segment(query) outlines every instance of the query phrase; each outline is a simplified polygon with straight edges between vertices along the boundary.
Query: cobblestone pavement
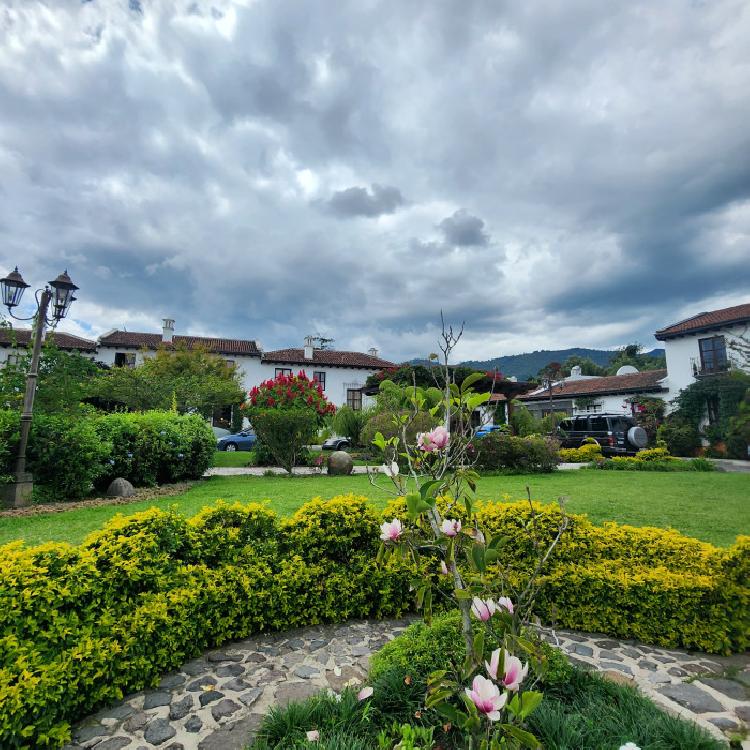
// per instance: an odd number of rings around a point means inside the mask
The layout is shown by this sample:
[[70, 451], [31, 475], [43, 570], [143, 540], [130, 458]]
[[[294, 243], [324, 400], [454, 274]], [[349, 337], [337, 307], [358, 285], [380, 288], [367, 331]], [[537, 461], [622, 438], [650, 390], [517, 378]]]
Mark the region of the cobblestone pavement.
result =
[[[121, 702], [103, 710], [74, 727], [72, 743], [65, 750], [153, 750], [241, 750], [269, 707], [305, 698], [324, 688], [340, 691], [345, 685], [362, 683], [366, 674], [370, 655], [408, 626], [408, 620], [346, 623], [259, 636], [208, 652], [164, 677], [155, 689], [128, 696]], [[610, 679], [637, 685], [640, 690], [666, 709], [698, 723], [720, 737], [720, 730], [735, 730], [750, 722], [750, 691], [740, 681], [750, 684], [750, 658], [743, 656], [725, 658], [652, 648], [603, 636], [544, 630], [543, 636], [563, 649], [578, 666], [602, 670]]]

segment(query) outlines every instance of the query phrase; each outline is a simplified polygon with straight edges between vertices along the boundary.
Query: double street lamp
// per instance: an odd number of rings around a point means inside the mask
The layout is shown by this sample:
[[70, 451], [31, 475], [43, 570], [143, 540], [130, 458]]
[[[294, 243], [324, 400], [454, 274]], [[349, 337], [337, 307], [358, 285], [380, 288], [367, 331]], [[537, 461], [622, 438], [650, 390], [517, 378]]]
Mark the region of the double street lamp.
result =
[[26, 377], [26, 385], [20, 424], [20, 436], [12, 483], [2, 486], [2, 497], [6, 505], [20, 507], [30, 504], [33, 488], [33, 475], [26, 471], [26, 453], [31, 425], [34, 400], [37, 384], [39, 359], [46, 326], [54, 326], [65, 317], [72, 303], [76, 299], [74, 293], [78, 288], [71, 280], [66, 271], [36, 293], [37, 312], [28, 318], [18, 317], [13, 312], [13, 308], [18, 306], [25, 291], [29, 286], [24, 280], [17, 268], [0, 281], [0, 290], [3, 304], [7, 307], [11, 318], [23, 321], [33, 321], [32, 339], [33, 341], [31, 363]]

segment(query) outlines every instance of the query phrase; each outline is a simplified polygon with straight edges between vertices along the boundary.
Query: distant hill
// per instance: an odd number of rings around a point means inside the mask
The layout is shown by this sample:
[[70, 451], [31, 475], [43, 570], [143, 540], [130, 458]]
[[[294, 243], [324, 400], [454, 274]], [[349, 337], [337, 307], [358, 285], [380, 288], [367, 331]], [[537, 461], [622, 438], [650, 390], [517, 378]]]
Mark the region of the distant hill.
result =
[[[484, 361], [471, 360], [460, 363], [484, 371], [498, 370], [507, 377], [515, 376], [520, 380], [525, 380], [536, 375], [542, 367], [554, 361], [562, 363], [569, 357], [574, 355], [587, 358], [601, 366], [606, 366], [617, 352], [612, 350], [604, 350], [575, 347], [561, 350], [541, 350], [522, 354], [502, 356]], [[664, 348], [641, 353], [653, 356], [664, 356]], [[415, 360], [412, 362], [424, 364], [424, 360]]]

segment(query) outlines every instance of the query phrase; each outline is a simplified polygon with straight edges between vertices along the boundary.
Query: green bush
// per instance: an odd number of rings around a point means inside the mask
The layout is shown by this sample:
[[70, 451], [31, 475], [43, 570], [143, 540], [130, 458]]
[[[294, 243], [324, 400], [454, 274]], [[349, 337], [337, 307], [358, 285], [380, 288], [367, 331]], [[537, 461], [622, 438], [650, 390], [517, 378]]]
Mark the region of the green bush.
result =
[[[210, 647], [264, 630], [282, 629], [350, 618], [401, 616], [411, 604], [410, 572], [406, 562], [393, 561], [381, 568], [370, 553], [377, 542], [378, 518], [362, 498], [346, 497], [329, 504], [319, 503], [281, 524], [263, 505], [218, 504], [188, 521], [176, 513], [153, 509], [127, 517], [117, 516], [78, 547], [54, 543], [28, 549], [18, 542], [2, 547], [0, 632], [0, 748], [60, 747], [69, 737], [69, 723], [128, 692], [156, 684], [161, 674]], [[358, 531], [334, 522], [338, 510], [357, 522]], [[371, 540], [366, 550], [359, 547], [364, 538]]]
[[743, 399], [738, 406], [738, 413], [729, 420], [729, 425], [726, 438], [726, 445], [728, 457], [736, 459], [750, 459], [750, 390], [748, 390]]
[[564, 462], [577, 462], [588, 463], [594, 461], [599, 461], [603, 458], [600, 444], [595, 443], [585, 443], [577, 448], [561, 448], [558, 452], [560, 460]]
[[559, 444], [553, 439], [535, 435], [525, 437], [511, 436], [499, 431], [489, 434], [474, 441], [477, 458], [476, 464], [478, 468], [485, 470], [503, 470], [521, 473], [541, 473], [554, 471], [559, 461], [558, 454]]
[[[27, 452], [27, 469], [33, 473], [35, 481], [34, 495], [36, 500], [49, 501], [77, 500], [90, 492], [96, 482], [106, 471], [111, 449], [109, 442], [100, 438], [95, 429], [91, 418], [82, 416], [55, 416], [41, 413], [34, 414]], [[0, 475], [9, 480], [14, 465], [19, 436], [20, 414], [15, 411], [0, 411]]]
[[[399, 434], [399, 429], [394, 423], [394, 418], [399, 414], [405, 414], [405, 412], [382, 411], [372, 416], [363, 428], [361, 435], [362, 445], [374, 451], [380, 450], [373, 446], [373, 441], [377, 432], [381, 432], [387, 440]], [[416, 443], [416, 435], [421, 432], [428, 432], [438, 424], [438, 420], [426, 412], [419, 412], [407, 428], [407, 443], [412, 444]]]
[[260, 409], [252, 411], [252, 424], [262, 448], [256, 456], [265, 459], [265, 452], [270, 453], [275, 463], [291, 473], [294, 466], [305, 464], [307, 459], [307, 445], [311, 443], [316, 431], [317, 416], [314, 411], [307, 409]]
[[613, 457], [612, 459], [597, 463], [596, 468], [605, 470], [628, 471], [680, 472], [685, 471], [714, 471], [716, 467], [712, 462], [704, 458], [698, 458], [683, 460], [671, 457], [664, 459], [651, 459], [643, 461], [635, 457]]
[[339, 408], [332, 417], [332, 425], [337, 435], [350, 438], [353, 446], [360, 446], [361, 436], [365, 426], [372, 415], [371, 410], [355, 410], [346, 405]]
[[112, 453], [104, 473], [100, 476], [98, 484], [104, 488], [114, 477], [124, 477], [137, 486], [144, 486], [200, 478], [211, 465], [216, 447], [215, 437], [207, 422], [198, 414], [180, 415], [170, 411], [151, 411], [139, 413], [114, 413], [101, 416], [95, 420], [96, 429], [102, 441], [112, 444]]
[[700, 436], [697, 428], [686, 422], [674, 417], [670, 417], [662, 424], [657, 428], [657, 438], [665, 442], [670, 454], [674, 456], [688, 457], [694, 455], [700, 446]]

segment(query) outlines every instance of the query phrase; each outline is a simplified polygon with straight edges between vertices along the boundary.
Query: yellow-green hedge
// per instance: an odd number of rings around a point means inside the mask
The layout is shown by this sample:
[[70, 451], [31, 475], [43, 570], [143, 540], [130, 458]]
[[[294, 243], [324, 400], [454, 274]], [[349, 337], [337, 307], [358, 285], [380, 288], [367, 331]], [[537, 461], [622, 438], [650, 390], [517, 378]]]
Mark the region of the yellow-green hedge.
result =
[[262, 505], [216, 504], [189, 521], [176, 513], [154, 509], [127, 517], [118, 516], [78, 546], [52, 543], [29, 549], [16, 542], [0, 549], [0, 748], [57, 748], [69, 738], [69, 723], [124, 694], [156, 683], [160, 676], [210, 647], [257, 632], [353, 618], [398, 616], [411, 607], [410, 570], [397, 559], [384, 568], [375, 565], [379, 518], [362, 497], [349, 496], [307, 504], [294, 517], [280, 521]]
[[[117, 516], [78, 546], [52, 543], [29, 549], [17, 542], [0, 548], [0, 748], [57, 748], [69, 738], [69, 723], [124, 694], [156, 683], [160, 676], [210, 647], [254, 633], [351, 618], [397, 616], [413, 606], [412, 569], [394, 556], [384, 568], [374, 563], [380, 518], [363, 498], [350, 495], [327, 501], [313, 500], [288, 519], [280, 520], [263, 505], [218, 503], [189, 520], [174, 512], [154, 509], [127, 517]], [[750, 626], [750, 537], [725, 550], [669, 531], [610, 525], [595, 527], [585, 517], [571, 516], [570, 529], [545, 568], [536, 609], [543, 620], [564, 626], [640, 639], [651, 643], [725, 653], [747, 649]], [[504, 535], [503, 561], [517, 582], [529, 574], [533, 553], [529, 533], [530, 511], [527, 503], [487, 503], [480, 508], [479, 521], [494, 534]], [[536, 506], [542, 539], [552, 540], [560, 520], [556, 506]], [[385, 514], [406, 516], [403, 501], [395, 501]]]
[[[624, 526], [613, 523], [595, 526], [585, 516], [571, 515], [567, 532], [552, 553], [538, 581], [541, 588], [534, 608], [543, 621], [562, 627], [640, 640], [670, 648], [680, 647], [718, 653], [742, 652], [750, 646], [750, 537], [739, 537], [735, 545], [725, 550], [670, 530]], [[519, 585], [530, 573], [536, 560], [531, 535], [531, 513], [528, 502], [480, 504], [478, 522], [494, 536], [504, 536], [501, 564]], [[536, 523], [543, 550], [554, 539], [562, 519], [558, 506], [535, 504]], [[403, 500], [390, 503], [383, 516], [407, 518]], [[449, 511], [454, 518], [462, 515], [457, 507]]]
[[597, 460], [603, 459], [601, 447], [598, 443], [586, 443], [577, 448], [562, 448], [558, 450], [558, 454], [561, 461], [575, 463], [579, 462], [586, 463]]

